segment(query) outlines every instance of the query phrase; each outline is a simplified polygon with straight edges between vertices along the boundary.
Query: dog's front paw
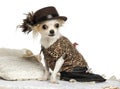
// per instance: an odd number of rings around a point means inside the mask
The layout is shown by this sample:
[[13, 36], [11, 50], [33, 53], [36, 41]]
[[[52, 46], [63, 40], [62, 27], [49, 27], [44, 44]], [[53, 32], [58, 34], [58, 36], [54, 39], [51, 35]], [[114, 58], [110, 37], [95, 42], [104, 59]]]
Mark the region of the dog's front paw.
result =
[[55, 76], [51, 75], [50, 80], [51, 83], [58, 84], [57, 80]]

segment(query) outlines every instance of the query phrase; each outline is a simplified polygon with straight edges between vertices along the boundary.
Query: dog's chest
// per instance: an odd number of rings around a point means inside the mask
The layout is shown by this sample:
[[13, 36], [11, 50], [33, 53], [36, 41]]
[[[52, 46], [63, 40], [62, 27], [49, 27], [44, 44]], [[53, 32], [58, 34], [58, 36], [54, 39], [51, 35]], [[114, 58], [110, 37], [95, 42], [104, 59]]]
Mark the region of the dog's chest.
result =
[[41, 39], [41, 45], [45, 48], [47, 49], [48, 48], [53, 44], [55, 43], [56, 39], [51, 39], [53, 40], [49, 39]]

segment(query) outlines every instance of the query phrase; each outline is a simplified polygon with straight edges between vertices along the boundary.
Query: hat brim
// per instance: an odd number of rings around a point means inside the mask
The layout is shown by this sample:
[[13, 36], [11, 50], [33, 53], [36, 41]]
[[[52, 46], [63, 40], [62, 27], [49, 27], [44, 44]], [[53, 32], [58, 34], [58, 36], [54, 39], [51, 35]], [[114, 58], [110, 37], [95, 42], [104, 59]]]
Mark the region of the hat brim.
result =
[[66, 21], [67, 19], [67, 17], [63, 16], [57, 16], [59, 17], [54, 17], [50, 19], [60, 19]]

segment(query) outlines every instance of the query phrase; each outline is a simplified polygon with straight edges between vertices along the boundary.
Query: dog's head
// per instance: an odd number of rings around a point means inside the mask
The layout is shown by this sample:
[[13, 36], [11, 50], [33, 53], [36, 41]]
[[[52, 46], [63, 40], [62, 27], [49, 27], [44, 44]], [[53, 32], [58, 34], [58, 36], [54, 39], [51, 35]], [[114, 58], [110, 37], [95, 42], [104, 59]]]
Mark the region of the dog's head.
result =
[[26, 14], [26, 18], [22, 20], [24, 21], [23, 22], [22, 24], [17, 26], [18, 27], [22, 28], [22, 32], [27, 33], [31, 32], [32, 31], [34, 36], [36, 36], [39, 32], [41, 35], [42, 36], [49, 37], [53, 37], [58, 36], [56, 35], [60, 32], [58, 30], [59, 28], [63, 23], [64, 22], [68, 19], [67, 18], [66, 16], [59, 16], [59, 15], [55, 7], [51, 6], [47, 6], [49, 7], [42, 8], [38, 10], [34, 13], [32, 12], [28, 12], [30, 13]]
[[52, 19], [54, 20], [48, 20], [36, 25], [36, 26], [33, 27], [33, 32], [34, 36], [36, 33], [40, 33], [42, 37], [54, 37], [58, 35], [59, 33], [59, 29], [62, 25], [64, 22], [64, 20], [56, 19]]

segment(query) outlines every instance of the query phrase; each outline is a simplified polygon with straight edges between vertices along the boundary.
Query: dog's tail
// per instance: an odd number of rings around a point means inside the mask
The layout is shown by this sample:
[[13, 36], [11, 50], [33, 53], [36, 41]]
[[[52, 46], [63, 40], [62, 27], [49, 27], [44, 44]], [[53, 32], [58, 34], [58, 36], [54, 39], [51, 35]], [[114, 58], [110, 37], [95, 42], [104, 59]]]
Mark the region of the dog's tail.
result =
[[107, 80], [105, 79], [101, 76], [100, 75], [87, 72], [86, 73], [87, 68], [85, 67], [81, 67], [83, 68], [79, 68], [79, 72], [78, 70], [76, 71], [73, 70], [72, 72], [68, 72], [62, 71], [61, 74], [60, 80], [61, 78], [61, 80], [70, 81], [70, 79], [75, 79], [76, 81], [83, 82], [103, 82]]

